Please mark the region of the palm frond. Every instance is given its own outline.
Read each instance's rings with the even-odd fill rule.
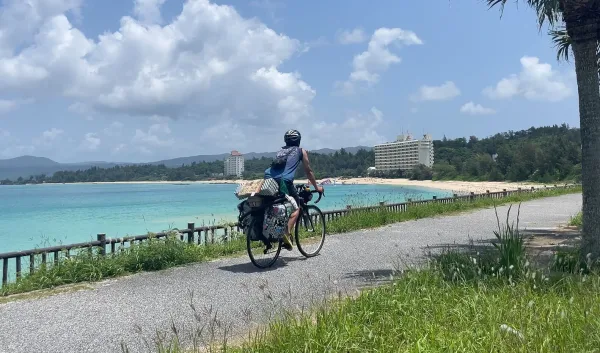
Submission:
[[[565,27],[562,26],[557,29],[553,30],[549,30],[549,34],[552,38],[554,45],[557,50],[557,61],[563,59],[568,62],[569,61],[570,49],[572,42],[570,37]],[[597,60],[598,72],[600,76],[600,39],[597,43]]]
[[[550,26],[553,26],[561,21],[562,15],[559,2],[561,0],[521,0],[534,9],[538,17],[538,23],[540,30],[545,22],[548,22]],[[501,16],[502,16],[504,8],[508,0],[486,0],[488,7],[491,8],[499,5],[501,9]],[[516,0],[517,4],[520,0]]]
[[[565,27],[562,26],[555,30],[550,30],[548,34],[552,37],[552,41],[554,42],[554,46],[557,50],[557,61],[563,59],[568,62],[569,60],[569,50],[572,43],[570,38]]]

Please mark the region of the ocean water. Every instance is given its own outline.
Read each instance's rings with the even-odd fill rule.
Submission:
[[[12,186],[0,186],[0,253],[63,244],[83,242],[96,239],[96,234],[105,233],[109,238],[158,232],[172,228],[186,228],[188,222],[194,222],[196,226],[219,224],[224,221],[235,221],[237,214],[236,205],[240,202],[234,195],[236,184],[201,184],[191,183],[186,185],[166,184],[57,184]],[[435,196],[442,197],[449,196],[451,192],[425,188],[373,185],[325,185],[326,195],[318,204],[321,209],[326,210],[345,208],[345,205],[374,205],[380,201],[401,202],[407,199],[429,199]]]

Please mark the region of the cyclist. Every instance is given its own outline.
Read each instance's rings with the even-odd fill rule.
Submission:
[[[270,168],[265,170],[265,179],[272,178],[280,184],[280,191],[292,197],[296,204],[292,203],[293,210],[288,223],[288,232],[283,237],[283,245],[285,249],[289,251],[293,249],[291,241],[292,237],[291,233],[299,213],[299,200],[297,190],[293,184],[296,171],[302,161],[307,178],[313,186],[319,193],[323,193],[323,187],[318,185],[311,167],[306,150],[300,148],[301,133],[296,130],[288,130],[284,136],[285,145],[277,154]]]

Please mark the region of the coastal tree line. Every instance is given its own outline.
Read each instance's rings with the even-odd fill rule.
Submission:
[[[519,181],[527,180],[545,182],[568,180],[579,180],[581,176],[581,143],[579,131],[564,124],[502,133],[480,139],[476,137],[435,140],[434,144],[435,162],[432,169],[421,165],[410,171],[394,171],[390,173],[375,173],[375,176],[391,178],[404,177],[415,179],[456,179],[460,180]],[[197,162],[175,168],[169,168],[163,165],[134,165],[105,168],[94,167],[86,170],[56,172],[51,176],[39,175],[13,180],[2,180],[1,185],[37,183],[111,182],[120,181],[189,181],[217,179],[235,179],[222,175],[224,167],[223,160],[212,162]],[[309,152],[309,157],[317,178],[366,176],[368,167],[374,166],[375,157],[373,151],[361,150],[353,154],[343,149],[332,154],[320,154]],[[264,170],[271,164],[271,159],[263,157],[246,160],[243,179],[263,178]],[[305,178],[304,172],[301,167],[297,174],[297,178]]]

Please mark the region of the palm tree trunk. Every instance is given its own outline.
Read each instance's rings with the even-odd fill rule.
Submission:
[[[583,218],[583,232],[581,248],[582,261],[590,255],[592,260],[600,259],[600,90],[598,80],[598,69],[596,52],[597,42],[597,35],[591,35],[597,32],[598,23],[588,24],[585,32],[574,30],[572,37],[573,41],[572,46],[574,54],[577,82],[578,87],[582,157]],[[577,29],[581,30],[582,25]]]

